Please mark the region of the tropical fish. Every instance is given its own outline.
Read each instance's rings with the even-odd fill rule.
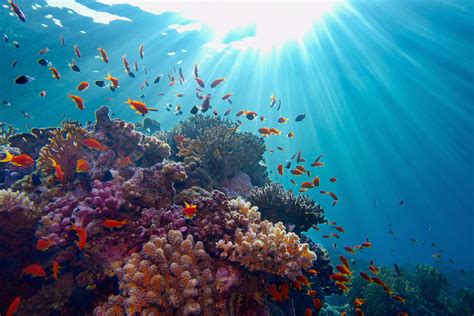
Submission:
[[[119,86],[119,79],[117,77],[113,77],[109,72],[106,77],[105,78],[105,79],[110,81],[113,88],[118,88]]]
[[[83,91],[88,89],[89,87],[89,83],[85,81],[82,81],[82,83],[81,81],[77,87],[78,92],[79,91]]]
[[[211,108],[210,99],[211,99],[211,95],[209,94],[207,94],[203,101],[202,105],[201,106],[201,110],[203,113],[207,112],[208,109]]]
[[[36,79],[33,77],[31,77],[27,75],[23,75],[19,76],[13,81],[17,84],[27,84],[31,82]]]
[[[216,79],[212,82],[210,87],[213,88],[214,88],[218,85],[224,81],[225,81],[225,78],[218,78]]]
[[[52,77],[56,79],[57,80],[59,80],[61,77],[59,72],[57,68],[56,68],[51,65],[50,64],[49,70],[51,71],[52,75]]]
[[[85,103],[83,98],[79,96],[70,94],[69,93],[68,97],[71,98],[76,105],[76,107],[80,110],[84,110],[85,108]]]
[[[103,87],[105,86],[105,82],[101,80],[96,80],[94,83],[99,87]]]
[[[124,103],[126,103],[130,104],[130,108],[131,108],[136,111],[137,114],[142,114],[140,115],[144,116],[150,111],[157,111],[157,109],[155,108],[150,108],[144,103],[140,101],[136,100],[131,100],[129,97],[128,100]]]
[[[357,316],[364,316],[364,312],[359,308],[357,308],[355,309],[356,315]]]
[[[405,303],[406,299],[401,297],[402,296],[396,295],[392,295],[392,299],[393,298],[397,301],[403,303]]]
[[[313,276],[317,275],[318,273],[318,271],[314,269],[310,269],[309,271],[308,269],[308,273]]]
[[[5,152],[6,156],[3,160],[0,160],[1,163],[5,163],[10,162],[15,166],[26,167],[34,165],[34,159],[30,156],[26,154],[14,155],[13,156],[9,151]]]
[[[319,313],[319,311],[320,311],[322,307],[322,303],[320,299],[318,298],[313,299],[312,301],[317,313]]]
[[[349,261],[342,255],[339,256],[341,257],[339,257],[342,263],[349,269],[350,267]]]
[[[141,44],[139,47],[139,55],[142,60],[144,57],[144,44]]]
[[[351,247],[347,246],[345,246],[344,249],[348,252],[354,254],[355,254],[355,252]]]
[[[52,264],[53,272],[53,278],[57,281],[59,278],[59,268],[60,270],[59,262],[55,260],[54,262],[53,260],[53,266]]]
[[[73,71],[78,72],[80,72],[80,69],[73,58],[71,59],[71,63],[68,64],[69,68]]]
[[[108,63],[109,61],[109,59],[106,51],[102,48],[98,48],[98,50],[100,54],[100,56],[103,62]]]
[[[270,103],[270,107],[273,107],[275,104],[277,100],[276,96],[275,95],[271,95],[270,98],[271,102]]]
[[[205,88],[205,84],[203,80],[201,78],[197,77],[195,77],[195,80],[198,85],[202,88]]]
[[[333,177],[329,179],[329,181],[334,183],[335,182],[338,180],[334,177]]]
[[[47,238],[41,238],[37,241],[35,249],[40,251],[44,251],[48,250],[53,244],[54,246],[54,242],[53,242]]]
[[[311,290],[309,288],[306,294],[306,295],[311,296],[315,296],[317,295],[317,291],[315,290]]]
[[[337,265],[336,268],[339,272],[345,275],[352,275],[352,273],[347,266],[343,265]]]
[[[46,276],[46,273],[42,266],[38,264],[31,264],[29,265],[23,269],[20,277],[24,275],[29,275],[33,277],[42,277]]]
[[[272,284],[271,286],[266,289],[266,291],[272,298],[272,299],[276,301],[281,302],[283,301],[283,297],[282,293],[278,291],[276,284]]]
[[[304,119],[306,116],[306,114],[302,114],[298,115],[295,119],[296,122],[300,122],[300,121],[304,120]]]
[[[64,173],[60,165],[52,158],[51,157],[52,165],[55,171],[55,175],[57,179],[61,182],[65,181],[64,180]]]
[[[305,311],[304,316],[311,316],[313,315],[313,311],[312,309],[308,307]]]
[[[379,271],[379,270],[376,266],[370,265],[369,268],[370,271],[376,275],[378,275]]]
[[[118,159],[117,160],[115,164],[117,168],[121,169],[122,168],[128,167],[132,162],[131,158],[128,155],[127,157],[123,157]]]
[[[361,272],[359,273],[362,278],[369,282],[373,282],[373,280],[368,274],[364,272]]]
[[[20,110],[20,113],[23,117],[28,118],[33,118],[33,116],[25,111],[24,110]]]
[[[367,302],[363,299],[361,298],[357,298],[354,300],[354,304],[357,308],[358,307],[366,303]]]
[[[43,58],[39,59],[38,58],[37,63],[40,64],[42,66],[46,66],[50,65],[50,63],[47,59]]]
[[[9,0],[9,5],[10,3],[11,8],[14,13],[22,22],[26,22],[26,17],[19,7],[14,1],[15,0]]]
[[[292,281],[292,283],[293,287],[297,290],[301,290],[302,288],[302,287],[300,282],[295,280],[296,281]]]
[[[109,219],[107,219],[103,221],[102,226],[106,227],[107,228],[121,228],[129,223],[127,219],[120,221]]]
[[[89,171],[90,170],[90,166],[88,162],[87,161],[83,159],[78,159],[76,165],[76,172],[80,173],[84,173]]]
[[[283,175],[284,173],[283,165],[281,164],[280,163],[277,167],[277,171],[279,175]]]
[[[186,202],[184,202],[185,206],[184,206],[183,210],[182,210],[186,218],[191,219],[195,214],[197,210],[197,205],[190,205]]]
[[[288,283],[285,282],[281,284],[281,293],[284,300],[285,298],[285,300],[289,298],[289,287]]]
[[[46,91],[45,90],[41,90],[39,94],[41,97],[45,97],[46,95]]]
[[[45,54],[49,52],[49,48],[47,47],[45,48],[44,48],[37,52],[39,53],[36,53],[40,56]]]
[[[195,64],[194,67],[194,74],[195,78],[199,77],[198,72],[198,64]]]
[[[278,123],[287,123],[288,119],[289,118],[281,117],[278,119]]]
[[[94,149],[99,151],[103,151],[107,150],[107,147],[105,146],[99,141],[95,139],[92,138],[82,139],[81,143],[90,149]]]
[[[79,239],[76,243],[81,251],[82,250],[86,247],[85,246],[87,241],[87,233],[85,229],[79,226],[72,224],[72,227],[68,229],[75,231]]]
[[[292,138],[294,138],[294,133],[293,132],[289,132],[287,135],[287,137]]]
[[[60,38],[60,43],[62,47],[66,47],[65,39],[63,35],[61,33]]]

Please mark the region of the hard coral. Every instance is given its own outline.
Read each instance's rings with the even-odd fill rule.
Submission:
[[[42,148],[49,143],[50,139],[54,136],[53,132],[59,130],[56,128],[34,128],[28,133],[22,133],[13,135],[8,138],[8,142],[10,147],[14,147],[20,149],[21,153],[30,155],[34,159],[38,159],[41,148]]]
[[[288,229],[298,234],[305,231],[318,224],[326,222],[323,208],[308,196],[302,195],[297,196],[290,191],[286,191],[282,185],[278,183],[272,182],[261,188],[254,188],[250,193],[249,200],[252,204],[257,206],[263,218],[273,222],[281,221],[286,225]]]
[[[136,314],[149,315],[156,313],[167,315],[194,315],[198,314],[211,315],[213,308],[213,296],[214,290],[213,285],[215,274],[213,270],[213,261],[205,251],[201,242],[195,242],[190,235],[184,240],[181,232],[174,230],[170,230],[165,238],[155,236],[145,243],[141,252],[132,254],[121,268],[116,270],[120,283],[120,299],[112,295],[104,306],[97,307],[95,311],[96,315],[105,310],[105,315],[116,315],[106,311],[113,311],[131,315]]]
[[[263,185],[267,180],[266,167],[261,164],[265,150],[265,144],[263,139],[250,133],[241,133],[237,131],[238,125],[228,120],[224,120],[220,118],[197,115],[183,122],[177,127],[173,131],[172,135],[180,135],[185,137],[185,140],[178,145],[179,151],[177,154],[187,165],[191,163],[206,171],[209,175],[211,181],[210,188],[219,188],[222,181],[233,177],[241,173],[245,173],[249,175],[254,185]]]
[[[308,244],[304,243],[300,243],[299,237],[293,233],[287,233],[283,224],[281,222],[274,224],[266,220],[262,221],[258,220],[258,215],[247,203],[242,205],[243,212],[256,219],[249,224],[247,230],[237,229],[233,241],[228,241],[220,240],[217,244],[217,248],[222,250],[221,257],[239,263],[251,271],[263,271],[293,280],[302,274],[302,271],[310,268],[316,258],[315,253],[310,250]]]

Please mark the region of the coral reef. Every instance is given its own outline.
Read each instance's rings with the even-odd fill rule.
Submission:
[[[13,135],[8,138],[8,142],[10,147],[14,147],[19,149],[21,153],[28,154],[34,159],[39,158],[39,154],[41,149],[49,143],[51,138],[56,134],[53,132],[59,130],[56,128],[32,128],[31,132],[25,133],[21,133]]]
[[[10,137],[16,133],[16,128],[11,124],[9,124],[5,122],[0,122],[0,145],[2,145],[2,146],[7,144]]]
[[[122,268],[116,270],[120,280],[120,298],[111,296],[105,306],[96,308],[95,315],[101,315],[100,311],[104,310],[106,315],[113,315],[117,312],[125,312],[130,315],[137,313],[144,315],[155,314],[173,315],[177,314],[181,315],[212,314],[215,272],[213,270],[213,261],[203,248],[203,244],[199,242],[194,243],[193,238],[189,236],[184,240],[180,231],[170,230],[166,237],[152,237],[143,247],[142,252],[132,254],[127,260]]]
[[[289,230],[299,234],[310,229],[310,228],[326,222],[322,207],[309,197],[304,195],[297,196],[290,191],[286,191],[280,183],[271,182],[260,188],[254,188],[250,193],[248,199],[252,204],[257,206],[263,218],[273,222],[282,221]]]

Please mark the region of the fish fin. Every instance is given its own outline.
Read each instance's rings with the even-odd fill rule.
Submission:
[[[12,156],[10,152],[7,151],[6,153],[6,157],[2,160],[0,160],[0,162],[4,162],[4,163],[12,161],[13,156]]]
[[[150,111],[158,111],[158,109],[154,108],[146,108]]]

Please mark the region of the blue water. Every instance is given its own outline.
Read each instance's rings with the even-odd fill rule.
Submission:
[[[147,104],[161,110],[148,116],[159,121],[165,130],[190,115],[188,109],[197,104],[192,84],[168,89],[166,75],[172,66],[183,68],[186,77],[191,81],[193,65],[199,63],[201,76],[207,83],[223,75],[227,80],[219,88],[220,93],[233,92],[232,119],[239,109],[252,110],[266,117],[266,122],[246,121],[242,129],[255,132],[263,125],[275,126],[279,116],[290,117],[290,122],[282,127],[283,135],[293,130],[296,138],[276,137],[267,139],[268,147],[276,152],[265,157],[273,176],[291,189],[290,176],[277,176],[276,165],[284,162],[300,149],[308,162],[323,152],[326,166],[317,171],[322,179],[338,178],[331,188],[341,199],[336,207],[331,206],[332,200],[316,191],[308,193],[324,206],[328,217],[346,228],[346,234],[337,242],[339,246],[360,244],[368,237],[375,247],[362,256],[382,263],[432,263],[433,242],[444,251],[443,267],[474,269],[473,242],[473,200],[474,98],[472,57],[474,53],[473,3],[468,1],[454,2],[352,2],[340,7],[307,32],[302,46],[291,42],[268,53],[232,49],[227,53],[211,52],[201,47],[212,39],[212,29],[206,28],[180,34],[168,28],[171,23],[189,23],[177,14],[167,13],[157,16],[126,5],[112,7],[89,1],[80,2],[92,8],[128,17],[133,21],[115,21],[108,25],[95,23],[88,17],[68,13],[66,9],[44,7],[34,10],[22,0],[22,8],[30,21],[23,23],[8,15],[9,10],[2,7],[0,17],[1,33],[7,33],[11,43],[0,45],[0,99],[11,101],[12,107],[0,106],[0,118],[20,128],[56,125],[62,121],[62,115],[85,122],[94,118],[93,113],[100,105],[109,104],[116,116],[134,122],[141,120],[124,102],[128,97],[136,98],[145,93]],[[160,84],[139,90],[145,76],[141,70],[133,80],[124,73],[120,55],[126,53],[131,64],[138,58],[137,49],[140,43],[145,43],[145,59],[140,66],[146,65],[150,84],[157,74],[165,74]],[[66,96],[83,80],[91,81],[91,88],[81,94],[86,101],[86,110],[80,113]],[[52,50],[46,56],[61,72],[61,81],[52,79],[48,70],[36,64],[37,52],[46,46]],[[92,81],[101,79],[109,72],[120,79],[121,87],[115,93],[93,86]],[[76,60],[82,71],[76,74],[66,67],[73,55],[72,44],[79,44],[83,57]],[[164,105],[169,102],[175,105],[179,101],[186,113],[180,117],[164,110]],[[36,80],[25,86],[13,85],[14,78],[22,74],[33,76]],[[280,113],[269,107],[269,96],[273,93],[283,102]],[[99,46],[106,49],[111,62],[107,65],[95,57]],[[253,34],[251,27],[229,34],[228,41]],[[330,248],[335,240],[322,240],[321,233],[309,232],[313,237]],[[229,105],[216,98],[213,105],[222,114]],[[62,21],[63,29],[44,17],[48,13]],[[306,113],[304,122],[294,123],[294,116]],[[59,34],[64,34],[68,48],[61,48]],[[19,110],[26,110],[33,118],[20,117]],[[390,223],[396,235],[396,241],[388,232]],[[10,46],[15,39],[22,45],[17,49]],[[179,100],[173,95],[179,91],[186,94]],[[44,88],[48,96],[42,99],[38,94]],[[16,58],[20,62],[14,69],[10,65]],[[283,146],[286,152],[276,151],[276,146]],[[418,241],[412,246],[411,237]],[[450,257],[456,264],[447,263]],[[175,56],[166,55],[173,50]]]

